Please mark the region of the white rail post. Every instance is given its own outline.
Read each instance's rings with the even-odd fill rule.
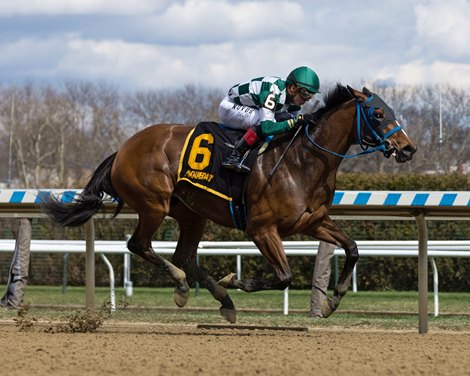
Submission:
[[[439,307],[438,288],[438,283],[439,285],[438,279],[438,275],[437,268],[434,257],[431,257],[431,264],[433,272],[433,277],[434,297],[434,317],[438,317],[439,313]]]
[[[419,301],[419,333],[424,334],[428,332],[428,311],[427,304],[428,282],[428,261],[427,248],[428,236],[426,222],[423,212],[422,212],[415,217],[417,223],[418,231],[419,248],[418,251],[418,279]]]
[[[289,287],[286,287],[284,291],[284,307],[283,311],[284,315],[288,315],[289,307]]]
[[[95,257],[94,247],[95,231],[93,218],[90,218],[85,224],[85,230],[86,252],[86,261],[85,265],[86,269],[86,308],[91,310],[95,310],[95,264],[94,255]]]
[[[356,267],[357,269],[357,264],[356,264],[353,269],[353,273],[352,278],[353,281],[352,286],[352,291],[353,293],[357,293],[357,272]]]
[[[131,297],[133,294],[133,285],[131,279],[131,257],[130,253],[125,253],[124,256],[124,284],[125,292],[127,297]],[[131,236],[129,235],[130,234],[126,235],[126,246]]]
[[[237,255],[236,256],[236,275],[238,280],[242,279],[241,278],[241,267],[242,269],[241,262],[241,255],[239,254]],[[242,290],[238,289],[236,290],[240,291]]]
[[[238,280],[242,279],[241,278],[241,256],[239,253],[236,257],[236,275]]]
[[[112,265],[108,259],[105,255],[101,253],[100,256],[107,266],[109,271],[110,283],[110,297],[111,311],[114,312],[116,311],[115,290],[115,282],[114,271]]]

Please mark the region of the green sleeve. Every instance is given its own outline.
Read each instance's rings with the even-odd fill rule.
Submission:
[[[277,134],[283,133],[291,129],[295,125],[295,121],[294,119],[290,119],[285,121],[279,122],[277,122],[269,120],[262,121],[260,124],[261,131],[264,136],[276,135]]]

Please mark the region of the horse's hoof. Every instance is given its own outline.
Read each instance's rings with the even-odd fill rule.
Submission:
[[[309,313],[309,317],[316,320],[319,319],[320,319],[324,318],[323,314],[319,313],[311,313],[313,312]]]
[[[222,307],[221,306],[219,310],[221,314],[228,322],[232,323],[235,323],[236,321],[236,309],[230,309]]]
[[[189,298],[189,288],[175,287],[173,294],[173,298],[176,305],[181,308],[185,306]]]
[[[329,317],[335,310],[336,309],[331,306],[331,300],[330,298],[326,298],[323,302],[321,308],[322,316],[325,318]]]
[[[218,281],[217,284],[221,286],[226,288],[232,286],[234,280],[236,276],[236,274],[234,273],[229,273],[228,275]]]

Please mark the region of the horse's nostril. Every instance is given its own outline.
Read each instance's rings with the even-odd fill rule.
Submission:
[[[403,150],[404,152],[410,155],[413,155],[417,150],[416,146],[408,145],[403,148]]]

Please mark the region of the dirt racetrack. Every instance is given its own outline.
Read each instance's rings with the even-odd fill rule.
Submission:
[[[36,328],[34,332],[18,332],[14,325],[0,325],[0,346],[1,374],[10,376],[19,375],[62,375],[133,375],[323,375],[470,375],[470,333],[436,331],[423,335],[410,331],[390,331],[310,328],[308,332],[263,330],[199,329],[194,325],[159,325],[139,323],[127,324],[106,324],[97,333],[77,334],[47,334]]]

